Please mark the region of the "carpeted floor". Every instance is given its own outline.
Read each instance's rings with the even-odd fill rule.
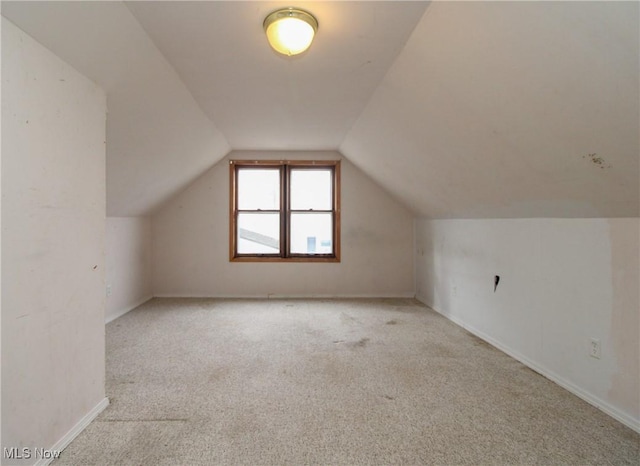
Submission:
[[[63,453],[55,465],[208,465],[212,464],[275,465],[501,464],[639,465],[640,436],[603,413],[413,300],[257,300],[155,299],[107,325],[107,395],[112,403]]]

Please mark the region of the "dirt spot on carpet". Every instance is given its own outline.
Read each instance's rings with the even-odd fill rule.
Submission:
[[[231,369],[225,365],[221,367],[211,367],[209,370],[207,375],[209,382],[216,382],[225,378],[229,376]]]
[[[396,325],[399,323],[395,320],[390,320],[386,322],[386,325]]]
[[[431,355],[435,357],[450,358],[457,358],[458,356],[454,350],[450,347],[442,344],[436,343],[437,344],[432,344],[427,347]]]
[[[369,338],[361,338],[361,339],[355,342],[350,342],[346,345],[353,349],[358,348],[365,348],[370,340]]]
[[[358,324],[362,324],[362,322],[356,318],[344,312],[342,312],[340,316],[341,320],[342,323],[348,325]]]
[[[493,346],[484,340],[478,337],[472,333],[465,330],[465,332],[470,338],[471,339],[474,346],[482,346],[491,349],[495,348]]]

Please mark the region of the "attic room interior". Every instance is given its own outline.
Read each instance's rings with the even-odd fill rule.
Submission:
[[[640,7],[637,2],[333,1],[153,1],[1,2],[2,124],[0,180],[1,464],[639,464],[640,451]],[[296,55],[276,51],[267,41],[273,13],[292,7],[316,33],[308,49]]]

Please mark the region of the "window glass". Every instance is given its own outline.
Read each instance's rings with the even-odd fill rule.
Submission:
[[[331,210],[332,206],[332,174],[331,170],[323,169],[291,169],[290,194],[291,210]]]
[[[333,234],[332,215],[329,213],[291,213],[291,227],[290,248],[292,254],[331,254],[333,251],[332,238]]]
[[[280,251],[280,217],[279,213],[239,213],[237,227],[237,252],[240,254],[278,254]]]
[[[241,210],[278,210],[280,207],[280,169],[260,169],[246,168],[239,170],[237,182],[238,196],[238,208]]]

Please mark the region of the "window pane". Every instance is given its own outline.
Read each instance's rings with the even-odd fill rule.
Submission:
[[[238,170],[237,184],[238,182],[238,209],[243,210],[279,210],[280,206],[280,173],[279,169],[241,169]]]
[[[291,213],[291,235],[290,242],[292,254],[333,254],[332,227],[332,214],[324,213]]]
[[[276,213],[238,213],[237,244],[237,253],[242,254],[278,254],[280,249],[279,245],[280,229],[280,215]]]
[[[291,169],[291,176],[290,184],[291,210],[332,210],[331,181],[331,177],[332,171],[327,169]]]

